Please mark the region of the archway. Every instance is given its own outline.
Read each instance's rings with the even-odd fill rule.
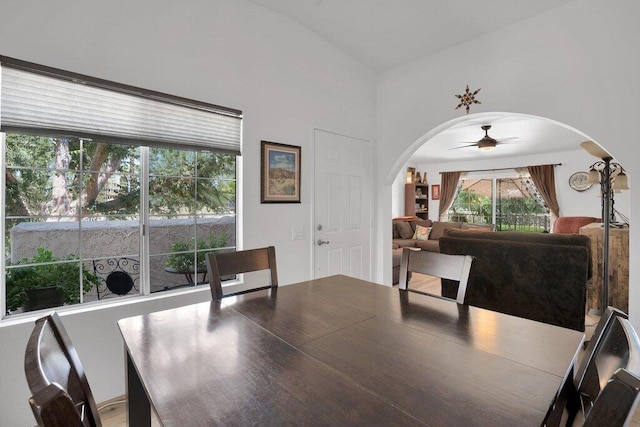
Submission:
[[[547,155],[541,154],[529,158],[507,157],[500,159],[495,165],[488,163],[492,161],[480,156],[477,149],[478,154],[474,160],[468,157],[458,163],[465,164],[461,166],[446,165],[439,170],[472,170],[498,168],[520,167],[538,164],[559,163],[556,175],[556,186],[558,191],[561,208],[561,216],[601,216],[601,199],[596,199],[600,193],[599,185],[594,186],[587,191],[579,192],[569,186],[569,178],[571,174],[580,171],[588,171],[589,166],[600,160],[580,148],[579,143],[591,139],[586,133],[560,122],[543,117],[517,113],[507,113],[487,112],[456,118],[439,125],[424,134],[411,144],[399,157],[395,163],[393,169],[386,178],[385,184],[391,187],[391,193],[390,204],[396,203],[399,198],[400,185],[404,186],[404,178],[407,165],[420,167],[421,165],[409,164],[414,153],[422,147],[426,147],[438,140],[438,136],[450,129],[463,126],[467,123],[481,124],[484,120],[490,122],[497,116],[519,119],[532,118],[542,121],[551,127],[556,127],[573,134],[575,138],[574,145],[567,148],[567,153],[576,152],[570,155],[559,151]],[[616,207],[628,217],[630,210],[630,192],[615,195]],[[389,223],[393,217],[398,216],[398,211],[392,209],[391,213],[383,220]],[[437,173],[432,176],[430,171],[430,183],[438,183],[439,177]],[[429,219],[438,220],[432,214],[433,210],[431,205]],[[391,275],[385,272],[385,278]]]

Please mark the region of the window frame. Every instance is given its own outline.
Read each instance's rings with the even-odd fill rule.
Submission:
[[[498,180],[503,179],[515,179],[513,178],[521,179],[521,176],[517,170],[517,168],[506,168],[504,169],[494,170],[472,171],[468,172],[459,178],[459,186],[462,181],[469,180],[491,180],[491,204],[492,208],[491,217],[491,221],[497,228],[498,202]],[[452,204],[447,213],[448,218],[451,213]],[[456,199],[458,195],[456,194]]]
[[[79,131],[60,127],[34,126],[17,121],[14,116],[6,120],[0,115],[0,168],[6,169],[6,132],[53,137],[68,136],[114,144],[137,145],[141,151],[156,147],[196,151],[203,150],[225,154],[235,155],[235,248],[239,251],[242,247],[242,170],[241,150],[242,144],[243,112],[239,110],[102,79],[16,59],[0,55],[0,76],[5,70],[17,70],[14,76],[24,72],[47,79],[52,78],[60,80],[64,86],[81,88],[86,87],[90,90],[113,92],[117,96],[128,96],[134,99],[141,99],[149,104],[166,105],[184,112],[192,111],[202,117],[202,113],[212,113],[215,121],[222,125],[217,131],[221,138],[213,142],[201,138],[191,141],[187,139],[165,140],[156,141],[148,137],[136,138],[134,134],[131,138],[123,138],[117,135],[95,134],[87,127]],[[149,268],[149,169],[148,156],[141,155],[140,178],[148,183],[140,187],[139,233],[140,241],[139,257],[141,266],[139,295],[133,295],[125,299],[111,299],[85,303],[81,302],[73,305],[57,307],[61,311],[83,309],[123,303],[134,298],[148,298],[160,295],[205,291],[205,286],[196,286],[151,294],[151,280]],[[20,317],[29,317],[28,312],[7,316],[6,271],[7,263],[4,256],[0,258],[0,306],[3,311],[0,321],[0,326],[9,319]],[[0,178],[0,202],[2,206],[0,212],[0,238],[6,239],[6,176],[4,172]],[[225,284],[235,290],[237,283],[242,287],[242,275],[236,279]],[[0,77],[0,96],[7,96],[12,94],[11,90],[3,90],[3,79]],[[232,127],[224,127],[225,123],[233,123]],[[43,105],[49,109],[49,99]],[[35,124],[39,119],[34,115]],[[12,99],[13,106],[18,104]],[[41,314],[40,310],[32,312]]]

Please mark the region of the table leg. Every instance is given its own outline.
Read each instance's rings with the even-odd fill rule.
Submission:
[[[127,425],[132,426],[151,427],[151,414],[150,403],[142,385],[141,381],[130,357],[128,351],[126,351],[126,367],[127,389]]]

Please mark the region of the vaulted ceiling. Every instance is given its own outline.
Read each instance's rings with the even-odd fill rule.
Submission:
[[[317,34],[373,71],[381,73],[426,57],[431,54],[531,18],[575,0],[318,0],[248,0],[286,16]],[[496,113],[492,115],[484,115],[459,123],[437,135],[414,154],[412,161],[454,161],[470,159],[507,157],[576,150],[584,137],[570,130],[546,120],[525,116]],[[487,124],[493,125],[488,134],[494,138],[517,137],[516,143],[499,145],[493,150],[481,153],[477,147],[460,148],[463,142],[477,141],[484,136],[481,126]]]
[[[512,25],[574,0],[374,0],[249,0],[249,1],[287,16],[316,33],[343,51],[349,54],[373,70],[380,72],[405,64],[499,29]]]

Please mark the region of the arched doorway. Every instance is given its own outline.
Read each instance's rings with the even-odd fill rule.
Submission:
[[[543,117],[514,113],[490,112],[460,117],[441,124],[419,138],[401,155],[387,179],[387,183],[391,188],[391,213],[385,221],[402,214],[406,168],[411,166],[422,172],[428,172],[429,184],[439,184],[439,173],[446,171],[472,171],[517,168],[541,164],[556,164],[556,184],[561,216],[586,216],[601,217],[602,209],[600,187],[596,185],[586,189],[577,190],[570,185],[570,177],[579,172],[588,172],[590,166],[599,160],[581,148],[580,143],[591,138],[585,133],[559,122]],[[521,144],[507,145],[509,149],[501,150],[495,149],[489,155],[468,144],[458,149],[458,145],[478,140],[483,134],[480,128],[483,124],[492,125],[491,133],[494,138],[515,137],[525,142]],[[630,217],[630,192],[615,194],[615,207],[622,217]],[[429,219],[439,220],[438,201],[429,200]],[[527,146],[527,150],[521,151],[512,148]],[[624,279],[628,288],[628,276]]]

